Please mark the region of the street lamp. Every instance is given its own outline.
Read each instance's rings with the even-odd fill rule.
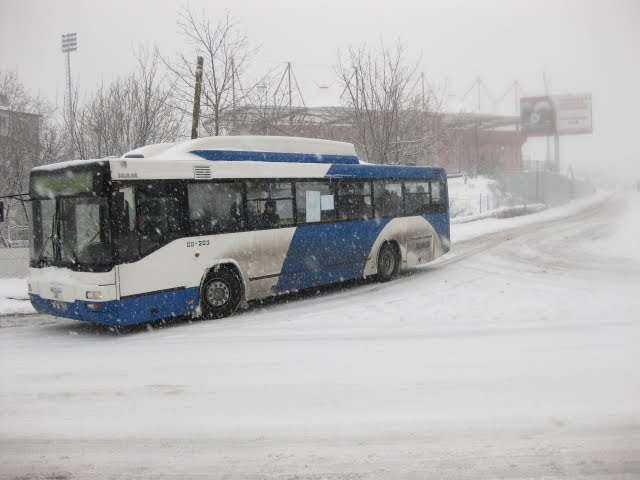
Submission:
[[[70,53],[77,50],[77,33],[70,33],[68,34],[62,34],[62,52],[66,54],[67,66],[68,99],[69,116],[70,124],[70,128],[73,129],[74,120],[73,115],[72,103],[71,82],[70,59]]]

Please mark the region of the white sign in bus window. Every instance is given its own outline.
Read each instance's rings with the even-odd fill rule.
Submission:
[[[320,191],[316,191],[306,190],[306,222],[319,222],[321,218],[321,196]]]
[[[330,210],[334,210],[334,196],[332,195],[322,195],[321,198],[321,210],[325,211]]]

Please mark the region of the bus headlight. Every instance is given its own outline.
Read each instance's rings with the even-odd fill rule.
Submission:
[[[103,293],[100,291],[87,291],[86,294],[86,298],[89,300],[102,300],[103,298]]]

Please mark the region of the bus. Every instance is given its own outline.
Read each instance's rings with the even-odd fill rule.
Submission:
[[[352,144],[325,140],[284,137],[239,136],[204,138],[173,144],[152,145],[134,150],[118,158],[65,162],[34,168],[30,176],[32,235],[28,284],[30,299],[37,312],[113,326],[126,326],[179,316],[190,315],[208,319],[226,317],[250,301],[347,280],[374,277],[384,282],[395,278],[400,270],[431,261],[449,250],[450,234],[446,170],[441,168],[368,164],[360,161]]]

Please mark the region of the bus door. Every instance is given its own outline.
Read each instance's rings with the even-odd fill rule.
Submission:
[[[118,269],[120,299],[142,298],[149,295],[158,295],[182,289],[186,286],[188,269],[186,263],[190,253],[181,242],[173,242],[184,236],[187,229],[183,186],[173,182],[140,182],[134,186],[122,186],[116,195],[115,219],[119,268]],[[155,311],[161,308],[154,304],[149,308]],[[166,304],[166,309],[172,309],[171,305]]]
[[[295,224],[293,204],[293,185],[291,181],[261,180],[261,181],[247,181],[247,215],[250,243],[250,253],[248,261],[249,279],[254,282],[258,281],[272,291],[282,270],[295,230]]]

